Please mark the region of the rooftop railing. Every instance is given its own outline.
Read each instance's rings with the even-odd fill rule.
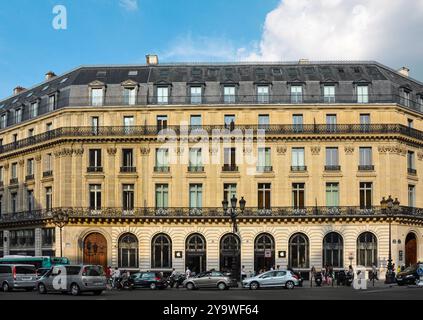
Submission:
[[[325,124],[316,124],[314,125],[234,125],[230,127],[223,125],[205,125],[200,128],[197,126],[169,126],[165,129],[155,126],[138,126],[126,127],[120,126],[94,127],[63,127],[11,143],[0,146],[0,154],[5,153],[32,146],[37,144],[62,138],[117,137],[128,137],[139,138],[140,136],[177,135],[187,135],[200,137],[206,135],[223,135],[230,134],[235,135],[248,133],[256,135],[260,134],[273,135],[332,135],[355,134],[361,135],[378,134],[398,134],[423,141],[423,132],[400,124],[373,124],[369,125],[347,124],[332,125],[329,127]]]
[[[130,210],[121,208],[103,208],[100,210],[93,210],[89,208],[58,208],[51,210],[34,210],[30,212],[21,212],[13,214],[2,214],[0,217],[0,224],[39,221],[52,219],[56,212],[66,213],[69,218],[90,218],[94,219],[115,218],[129,218],[133,219],[162,218],[226,218],[230,219],[230,216],[224,214],[223,209],[219,208],[134,208]],[[380,207],[363,208],[357,207],[306,207],[302,208],[282,207],[276,207],[272,208],[246,208],[245,211],[239,214],[239,218],[291,218],[324,217],[382,217],[388,215],[386,211]],[[423,208],[400,207],[398,211],[394,213],[394,216],[401,217],[406,217],[423,218]]]

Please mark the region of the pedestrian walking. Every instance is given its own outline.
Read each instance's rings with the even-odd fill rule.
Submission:
[[[185,274],[187,279],[191,277],[191,269],[190,271],[189,267],[187,267],[186,270]]]
[[[121,275],[120,271],[116,266],[115,268],[112,275],[112,288],[116,288],[116,284]]]
[[[241,271],[241,280],[243,280],[247,278],[247,273],[245,269],[245,267],[243,264]]]

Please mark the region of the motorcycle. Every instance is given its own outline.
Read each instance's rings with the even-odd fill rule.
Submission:
[[[174,275],[169,277],[168,282],[168,286],[172,288],[174,287],[179,288],[180,285],[181,287],[186,278],[185,274],[176,274]]]
[[[115,283],[115,288],[118,290],[132,290],[134,287],[134,283],[131,277],[127,278],[125,278],[121,277],[117,279]]]

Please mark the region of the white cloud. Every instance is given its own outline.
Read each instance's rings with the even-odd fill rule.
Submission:
[[[138,9],[138,0],[119,0],[119,5],[125,9],[125,10],[130,11],[137,11]]]
[[[359,59],[380,60],[385,63],[396,64],[415,64],[420,67],[420,61],[423,54],[423,43],[420,38],[423,33],[423,0],[303,0],[282,0],[278,7],[267,15],[261,41],[258,49],[242,53],[242,57],[246,60],[259,60],[276,61],[297,60],[301,58],[307,58],[315,60],[345,59]]]

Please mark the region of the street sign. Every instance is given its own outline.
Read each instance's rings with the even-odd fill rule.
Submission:
[[[265,252],[265,258],[271,258],[272,256],[272,250],[268,249],[266,249]]]

